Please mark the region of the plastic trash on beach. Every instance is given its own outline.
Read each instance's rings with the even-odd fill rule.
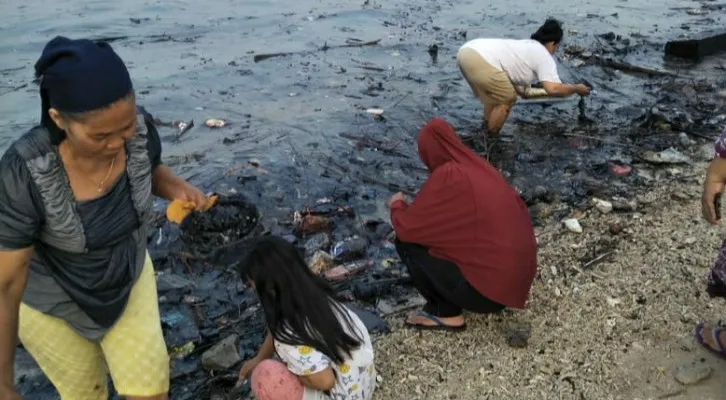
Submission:
[[[210,119],[206,120],[205,125],[210,128],[220,128],[225,126],[226,124],[227,123],[223,120],[219,119]]]

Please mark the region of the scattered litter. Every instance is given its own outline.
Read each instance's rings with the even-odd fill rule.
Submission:
[[[580,233],[584,232],[578,220],[573,218],[571,218],[563,221],[564,224],[567,229],[572,232],[576,233]]]
[[[613,211],[613,207],[612,203],[607,201],[595,198],[593,202],[595,206],[601,213],[606,214],[611,213],[609,212]]]
[[[608,166],[611,172],[616,176],[628,176],[632,171],[632,167],[628,165],[624,165],[609,161]]]
[[[210,119],[206,120],[205,125],[210,128],[220,128],[225,126],[226,124],[227,123],[223,120],[219,119]]]
[[[642,157],[645,161],[656,164],[675,164],[690,163],[691,161],[689,157],[681,153],[673,147],[667,149],[660,152],[647,151],[643,152]]]

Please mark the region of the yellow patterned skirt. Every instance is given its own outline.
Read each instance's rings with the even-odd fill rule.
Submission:
[[[24,304],[20,307],[19,326],[20,340],[58,391],[62,400],[108,400],[107,379],[109,371],[118,394],[123,396],[146,397],[164,394],[169,391],[169,358],[162,332],[159,311],[155,276],[152,262],[147,253],[145,264],[139,278],[132,288],[125,311],[116,323],[99,343],[92,342],[79,335],[63,320],[40,312]]]

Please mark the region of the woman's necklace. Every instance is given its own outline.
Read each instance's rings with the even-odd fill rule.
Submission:
[[[103,179],[99,182],[98,183],[86,175],[86,178],[91,182],[95,184],[96,184],[98,193],[102,193],[104,189],[104,187],[109,178],[110,177],[114,167],[116,158],[119,156],[117,155],[112,158],[112,159],[106,174]]]
[[[100,194],[103,190],[106,182],[109,178],[113,170],[115,162],[116,157],[117,159],[117,154],[111,161],[109,168],[104,178],[98,183],[97,190]]]

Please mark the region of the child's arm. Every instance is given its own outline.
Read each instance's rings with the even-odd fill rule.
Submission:
[[[262,361],[271,358],[275,352],[272,334],[268,331],[266,338],[261,347],[256,357]]]
[[[274,355],[275,351],[274,347],[273,338],[270,332],[268,331],[266,338],[256,356],[244,363],[240,370],[239,376],[239,380],[242,381],[248,377],[260,362],[270,358]]]
[[[331,367],[328,367],[323,370],[317,373],[311,375],[301,376],[297,376],[302,384],[312,389],[318,390],[324,392],[331,390],[335,386],[336,382],[335,375]]]

